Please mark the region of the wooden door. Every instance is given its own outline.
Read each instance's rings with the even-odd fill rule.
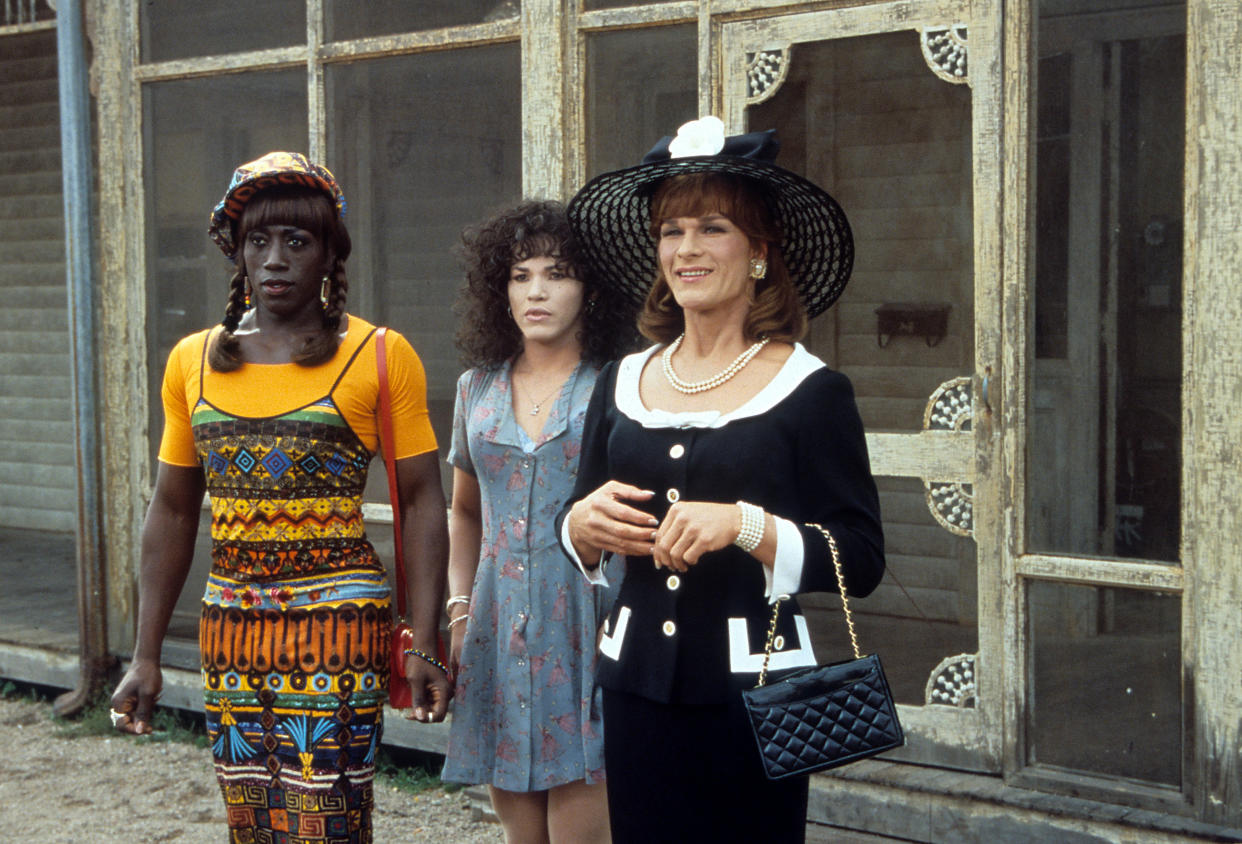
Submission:
[[[854,383],[881,494],[889,572],[876,594],[856,604],[862,647],[881,653],[907,729],[908,745],[895,757],[991,772],[1000,769],[1000,554],[991,398],[998,373],[999,259],[998,19],[987,3],[880,4],[723,23],[719,43],[721,112],[731,132],[777,127],[783,146],[778,162],[822,185],[842,203],[855,234],[856,260],[851,283],[837,306],[814,322],[807,346]],[[808,597],[820,660],[842,654],[841,620],[835,599]]]

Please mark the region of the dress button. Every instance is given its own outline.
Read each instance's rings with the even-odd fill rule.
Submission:
[[[676,631],[676,626],[673,621],[669,620],[663,623],[662,627],[662,631],[665,635],[670,637],[674,635]]]
[[[777,635],[773,642],[773,648],[776,650],[782,650],[784,647],[785,641],[783,636]]]
[[[680,585],[680,580],[679,576],[674,574],[669,576],[666,581],[667,588],[671,591],[674,591],[678,589]]]
[[[666,493],[667,500],[671,503],[676,503],[680,498],[680,492],[675,488],[670,488]]]
[[[671,446],[669,453],[671,458],[676,459],[681,458],[685,452],[685,446],[679,443]]]

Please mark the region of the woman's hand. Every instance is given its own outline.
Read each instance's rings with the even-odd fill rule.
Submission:
[[[657,531],[653,555],[656,566],[682,572],[697,563],[704,553],[721,549],[734,543],[741,529],[741,514],[738,506],[733,504],[693,501],[679,501],[671,506]]]
[[[412,692],[412,707],[405,711],[405,718],[426,723],[443,721],[446,716],[449,701],[452,696],[451,683],[446,673],[417,655],[405,655],[405,680],[410,684]],[[426,652],[434,654],[434,649]]]
[[[448,658],[448,666],[451,675],[455,678],[460,674],[461,657],[466,633],[467,620],[450,625],[450,644]],[[467,613],[463,610],[462,617]]]
[[[652,553],[655,530],[660,524],[653,516],[630,505],[626,501],[649,501],[655,493],[616,481],[609,481],[572,506],[569,516],[569,537],[584,566],[594,568],[600,553],[606,551],[633,556],[644,556]]]
[[[139,735],[153,732],[152,717],[155,704],[162,690],[162,672],[157,662],[149,660],[135,660],[118,685],[110,701],[114,726],[122,732]]]

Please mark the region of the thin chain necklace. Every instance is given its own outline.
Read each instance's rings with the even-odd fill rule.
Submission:
[[[538,416],[543,406],[547,401],[560,393],[568,379],[570,375],[566,375],[564,379],[539,401],[532,403],[532,407],[528,414],[531,416]],[[522,387],[522,391],[529,402],[531,399],[531,395],[529,391]],[[517,373],[514,371],[512,380],[516,386],[517,383]]]
[[[662,352],[662,370],[669,383],[678,391],[684,394],[691,395],[710,390],[727,382],[740,372],[767,344],[771,338],[765,338],[753,344],[736,358],[724,370],[709,378],[695,382],[684,381],[673,371],[672,356],[679,347],[685,337],[684,332]]]

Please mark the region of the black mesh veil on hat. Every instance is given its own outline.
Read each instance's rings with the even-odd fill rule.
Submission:
[[[589,181],[570,202],[566,211],[585,258],[597,280],[614,285],[627,300],[641,306],[658,271],[656,248],[650,233],[650,203],[655,190],[664,179],[678,175],[707,172],[745,177],[755,183],[767,200],[781,234],[779,249],[809,317],[825,312],[841,294],[852,270],[854,250],[850,226],[840,205],[821,187],[772,163],[780,146],[773,130],[727,137],[716,154],[671,157],[669,149],[674,137],[664,137],[636,166],[603,174]]]

